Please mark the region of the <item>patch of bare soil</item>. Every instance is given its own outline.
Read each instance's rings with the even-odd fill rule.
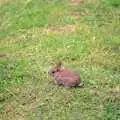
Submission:
[[[80,3],[84,3],[84,0],[71,0],[71,4],[74,5],[76,5]]]
[[[0,59],[3,59],[1,60],[8,58],[8,55],[3,53],[0,53]]]
[[[56,32],[54,33],[58,32],[56,33],[67,32],[74,32],[78,27],[78,26],[74,24],[72,25],[65,25],[63,26],[59,25],[54,27],[50,27],[46,30],[48,33],[51,32]]]
[[[6,57],[6,55],[4,54],[0,54],[0,58]]]
[[[78,12],[72,12],[71,11],[70,16],[77,19],[81,17],[81,14]]]
[[[5,4],[11,1],[12,0],[0,0],[0,5]]]
[[[90,16],[91,15],[88,11],[82,12],[76,12],[74,11],[69,14],[71,17],[72,17],[77,19],[83,16]]]

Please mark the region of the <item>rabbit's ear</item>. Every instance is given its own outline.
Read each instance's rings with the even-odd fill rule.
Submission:
[[[65,67],[62,65],[61,64],[60,71],[63,71]]]
[[[58,68],[62,66],[63,65],[61,61],[57,61],[59,62],[56,62],[56,67],[58,67]]]

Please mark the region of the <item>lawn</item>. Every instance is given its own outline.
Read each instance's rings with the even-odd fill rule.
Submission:
[[[0,120],[120,120],[120,1],[118,0],[0,0]],[[63,87],[59,87],[51,82],[55,81],[45,72],[49,67],[53,63],[58,60],[62,60],[65,65],[79,72],[85,87],[68,89]]]

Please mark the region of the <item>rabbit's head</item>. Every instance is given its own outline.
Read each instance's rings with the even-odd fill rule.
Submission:
[[[51,69],[50,69],[48,73],[52,76],[55,76],[53,75],[57,72],[60,72],[64,70],[64,67],[61,61],[60,61],[56,63],[55,64]]]

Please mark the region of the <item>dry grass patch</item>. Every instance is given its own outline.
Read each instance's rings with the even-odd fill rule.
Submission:
[[[119,94],[120,92],[120,85],[115,86],[114,88],[110,88],[109,90],[112,94],[113,93]]]
[[[26,87],[20,87],[22,88],[18,87],[18,88],[16,87],[7,89],[7,90],[9,94],[7,94],[11,97],[6,98],[4,95],[3,99],[5,99],[5,103],[2,108],[2,112],[1,110],[2,116],[0,118],[8,120],[17,120],[15,119],[20,120],[18,119],[22,120],[26,119],[24,120],[28,119],[26,118],[30,111],[33,111],[31,110],[35,108],[34,107],[40,103],[36,102],[38,101],[36,97],[36,94],[34,90],[28,86]]]

